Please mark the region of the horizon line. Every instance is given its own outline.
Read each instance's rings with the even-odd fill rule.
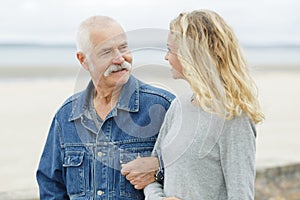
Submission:
[[[72,43],[54,43],[34,42],[0,42],[0,48],[8,47],[9,48],[19,47],[22,48],[76,48],[76,45]],[[300,48],[300,44],[282,43],[266,43],[260,44],[254,43],[256,44],[251,44],[241,43],[242,48],[259,48],[264,49],[273,48],[271,49],[277,48],[281,48],[296,49]],[[159,46],[165,48],[165,43],[159,42],[154,42],[148,43],[150,42],[145,41],[147,46],[149,48],[152,44],[154,48]],[[136,44],[129,44],[129,46],[134,46],[138,44]],[[140,45],[139,43],[139,47],[141,47]]]

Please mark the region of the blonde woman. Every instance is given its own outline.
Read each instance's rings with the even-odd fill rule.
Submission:
[[[237,40],[232,30],[218,14],[209,10],[199,10],[188,13],[182,13],[170,23],[170,29],[168,41],[168,52],[164,58],[169,61],[172,68],[173,78],[186,80],[190,85],[192,93],[175,99],[168,111],[153,152],[160,150],[164,166],[164,185],[155,182],[147,186],[144,191],[147,200],[172,200],[176,199],[193,200],[216,200],[239,199],[245,200],[254,199],[254,194],[256,133],[255,125],[264,119],[258,102],[256,86],[249,74],[248,68]]]

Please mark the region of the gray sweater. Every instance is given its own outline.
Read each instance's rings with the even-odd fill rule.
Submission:
[[[225,120],[212,114],[206,112],[198,106],[193,105],[190,100],[190,95],[183,98],[178,98],[174,100],[167,113],[154,149],[153,154],[155,154],[155,149],[160,149],[162,154],[162,158],[164,162],[165,174],[164,187],[156,182],[149,185],[144,189],[146,200],[160,200],[164,197],[176,196],[178,198],[185,200],[245,200],[254,199],[255,159],[255,137],[256,133],[254,125],[250,119],[244,114],[240,117],[236,117],[231,120]]]

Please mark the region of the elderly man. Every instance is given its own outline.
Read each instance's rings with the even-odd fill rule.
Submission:
[[[111,18],[103,16],[93,16],[84,21],[79,28],[77,38],[77,58],[83,67],[90,73],[91,81],[85,90],[71,97],[63,104],[54,117],[40,161],[37,173],[37,177],[40,193],[40,199],[115,199],[119,200],[144,199],[143,191],[135,189],[133,185],[120,172],[122,164],[127,163],[137,158],[150,156],[152,150],[166,111],[174,97],[171,93],[143,83],[130,75],[132,59],[128,46],[126,35],[120,25]],[[151,173],[150,181],[154,180],[153,175],[158,163],[154,163]],[[151,159],[144,159],[151,164]]]

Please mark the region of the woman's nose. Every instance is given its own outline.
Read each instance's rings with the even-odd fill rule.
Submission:
[[[167,62],[168,60],[168,54],[170,53],[167,52],[164,58]]]

